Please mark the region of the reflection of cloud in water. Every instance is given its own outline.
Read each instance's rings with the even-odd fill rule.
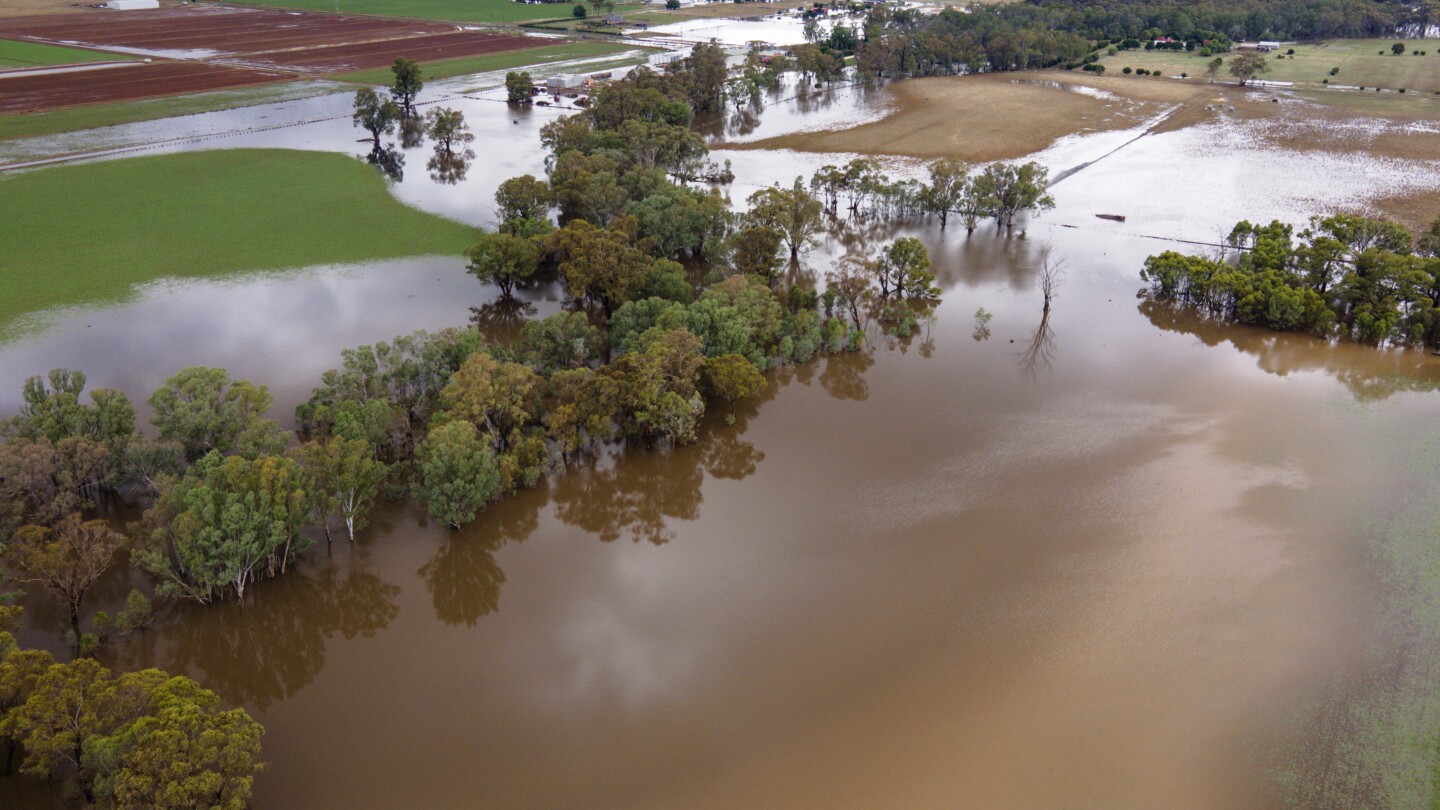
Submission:
[[[840,497],[835,502],[849,505],[837,514],[836,523],[861,531],[893,533],[937,519],[958,516],[982,506],[1002,492],[1018,493],[1009,486],[1024,479],[1029,471],[1048,469],[1116,452],[1131,442],[1162,435],[1177,438],[1201,433],[1206,425],[1184,420],[1169,406],[1135,404],[1121,405],[1079,393],[1049,402],[1038,412],[996,414],[977,420],[971,427],[972,436],[983,437],[980,444],[955,457],[942,459],[913,475],[869,489],[863,497]]]
[[[1440,187],[1440,173],[1433,162],[1419,162],[1352,153],[1286,150],[1266,142],[1265,125],[1224,120],[1144,137],[1113,155],[1091,165],[1055,187],[1056,219],[1098,230],[1210,241],[1227,232],[1237,220],[1304,222],[1312,212],[1365,208],[1375,199]],[[1127,215],[1127,223],[1102,223],[1092,218],[1093,213],[1117,213]],[[1184,166],[1185,182],[1176,183],[1177,166]]]
[[[323,371],[338,364],[341,349],[391,338],[422,328],[432,330],[465,323],[469,306],[495,294],[464,272],[462,258],[429,257],[215,280],[158,283],[142,287],[134,303],[108,308],[63,310],[54,317],[55,324],[0,347],[0,414],[18,409],[22,380],[59,366],[86,371],[92,387],[121,388],[139,405],[169,376],[190,365],[222,366],[237,376],[270,386],[277,399],[273,414],[285,421],[294,405],[306,398]]]

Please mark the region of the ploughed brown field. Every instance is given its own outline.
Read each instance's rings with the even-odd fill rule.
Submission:
[[[148,64],[130,65],[71,73],[49,73],[19,78],[0,79],[0,114],[35,111],[100,101],[130,100],[178,93],[217,90],[282,80],[293,77],[279,72],[240,69],[199,62],[167,61]]]
[[[121,101],[385,67],[399,55],[428,62],[531,47],[528,37],[487,33],[450,24],[268,9],[194,6],[142,11],[105,11],[77,14],[54,14],[0,18],[0,38],[132,52],[155,60],[143,65],[52,73],[19,73],[0,77],[0,114],[43,110],[92,102]]]

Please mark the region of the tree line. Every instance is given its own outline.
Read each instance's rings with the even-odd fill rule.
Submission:
[[[859,36],[840,38],[854,45],[845,51],[844,42],[826,41],[820,47],[843,56],[853,53],[858,70],[863,74],[891,78],[1079,66],[1093,60],[1096,48],[1137,46],[1164,36],[1178,41],[1182,47],[1217,52],[1242,39],[1301,40],[1356,37],[1424,36],[1440,19],[1440,4],[1391,2],[1376,0],[1208,0],[1196,3],[1167,0],[1130,0],[1101,4],[1056,0],[1029,0],[1021,3],[982,5],[925,16],[914,10],[878,6],[868,14]]]
[[[1224,243],[1234,253],[1214,257],[1190,256],[1171,251],[1147,258],[1141,276],[1154,300],[1194,309],[1212,317],[1279,330],[1309,331],[1326,338],[1347,338],[1361,343],[1435,349],[1440,343],[1440,219],[1418,236],[1398,223],[1345,214],[1313,218],[1298,234],[1293,226],[1278,221],[1262,226],[1243,221],[1237,224]]]

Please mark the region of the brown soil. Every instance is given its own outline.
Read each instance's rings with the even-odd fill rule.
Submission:
[[[1177,114],[1202,115],[1206,101],[1215,89],[1162,81],[1134,81],[1060,73],[1024,72],[957,77],[937,77],[898,82],[890,86],[896,109],[884,119],[845,130],[794,134],[726,148],[774,149],[781,148],[802,151],[897,155],[929,159],[948,157],[975,162],[1014,158],[1039,151],[1065,135],[1121,129],[1137,125],[1179,104]],[[1090,87],[1110,94],[1100,99],[1077,91],[1075,87]]]
[[[426,62],[526,48],[538,44],[536,38],[459,30],[452,24],[251,8],[190,6],[146,11],[10,17],[0,19],[0,37],[56,44],[82,44],[97,48],[141,48],[167,55],[183,51],[211,54],[197,60],[173,61],[161,59],[144,66],[37,75],[16,75],[0,81],[0,113],[44,110],[91,102],[126,100],[229,87],[383,67],[401,55]]]
[[[535,46],[538,40],[520,35],[506,36],[473,32],[452,32],[444,34],[327,47],[279,51],[245,56],[244,63],[260,66],[274,66],[326,73],[334,73],[383,67],[392,64],[397,56],[405,56],[423,63],[525,48]]]
[[[174,50],[203,48],[223,53],[242,54],[290,48],[362,42],[455,32],[455,25],[316,13],[298,13],[256,8],[191,6],[157,11],[101,12],[61,16],[49,15],[10,18],[0,21],[0,37],[48,42],[81,43],[101,48],[108,46]]]
[[[188,92],[209,91],[293,79],[291,74],[240,69],[198,62],[165,61],[152,63],[69,73],[57,73],[0,80],[0,114],[45,110],[93,102],[123,101]]]

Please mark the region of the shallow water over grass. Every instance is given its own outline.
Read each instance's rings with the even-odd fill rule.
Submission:
[[[1152,135],[1105,158],[1123,139],[1076,139],[1039,156],[1055,169],[1094,162],[1056,187],[1058,207],[1017,234],[870,225],[864,238],[834,236],[804,261],[801,278],[817,279],[848,246],[913,233],[928,243],[945,296],[934,323],[908,342],[875,337],[872,351],[781,371],[762,401],[743,403],[736,426],[712,419],[694,447],[610,458],[492,507],[460,533],[429,524],[412,508],[384,509],[356,547],[319,548],[283,578],[258,586],[252,605],[167,609],[153,631],[105,653],[117,667],[159,666],[191,674],[265,723],[268,770],[257,779],[257,806],[713,807],[1283,807],[1288,799],[1405,806],[1429,788],[1387,787],[1434,749],[1424,720],[1398,738],[1380,705],[1421,707],[1395,716],[1427,718],[1424,702],[1392,674],[1398,656],[1422,673],[1435,661],[1435,635],[1411,631],[1428,613],[1429,586],[1398,574],[1428,566],[1425,523],[1404,522],[1406,544],[1394,542],[1392,517],[1424,511],[1440,364],[1436,358],[1222,326],[1137,301],[1139,263],[1168,244],[1147,236],[1206,239],[1219,221],[1304,216],[1333,188],[1364,188],[1364,165],[1338,178],[1244,185],[1262,156],[1237,145],[1231,165],[1184,139]],[[210,362],[272,387],[283,419],[345,347],[416,329],[459,325],[494,298],[453,259],[437,258],[150,290],[130,307],[73,314],[50,331],[0,348],[0,410],[12,410],[22,375],[71,364],[139,399],[181,365]],[[478,161],[464,184],[446,187],[411,174],[396,193],[428,209],[483,223],[494,182],[539,166],[533,130],[554,112],[507,115],[495,101],[473,101]],[[734,199],[837,158],[736,151]],[[1033,270],[1046,243],[1067,270],[1052,315],[1044,320]],[[32,596],[30,641],[53,643],[54,605]],[[1173,188],[1189,159],[1220,192]],[[341,131],[319,127],[293,135],[341,149]],[[559,304],[553,288],[526,291],[541,315]],[[105,608],[129,586],[116,575],[92,606]],[[1104,211],[1130,214],[1123,227],[1093,218]]]

